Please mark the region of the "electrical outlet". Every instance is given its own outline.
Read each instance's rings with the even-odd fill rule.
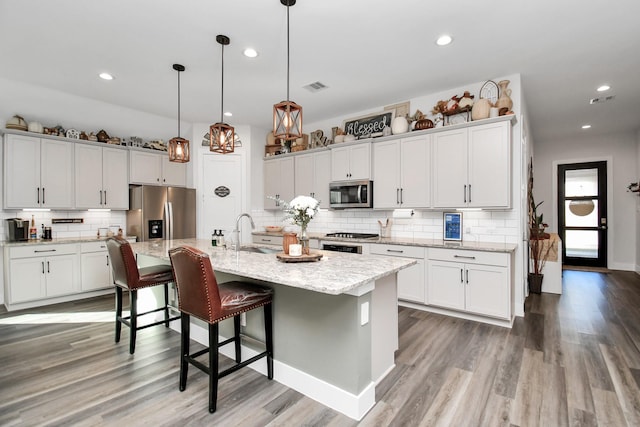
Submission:
[[[245,327],[247,326],[246,313],[241,313],[240,316],[240,322],[241,326]]]

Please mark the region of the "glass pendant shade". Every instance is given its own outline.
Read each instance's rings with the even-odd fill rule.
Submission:
[[[169,160],[173,162],[185,163],[190,161],[190,145],[189,141],[183,138],[179,137],[173,137],[169,142],[168,148],[169,156]]]
[[[190,144],[188,140],[180,137],[180,73],[186,70],[182,64],[173,64],[173,69],[178,73],[178,86],[177,84],[178,92],[178,136],[173,138],[169,142],[168,147],[169,161],[181,163],[185,163],[190,161]]]
[[[274,134],[275,138],[289,141],[303,137],[302,130],[302,107],[294,102],[292,101],[283,101],[274,105],[273,115],[274,123]]]
[[[233,127],[225,123],[217,123],[210,126],[209,136],[210,142],[210,151],[223,154],[234,153],[235,131]]]

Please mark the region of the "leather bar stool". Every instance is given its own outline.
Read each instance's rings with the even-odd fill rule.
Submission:
[[[135,353],[136,331],[161,324],[169,328],[169,322],[181,318],[178,316],[170,317],[168,299],[168,284],[174,281],[171,265],[155,265],[138,269],[137,263],[130,244],[124,239],[113,237],[107,239],[106,243],[110,257],[114,283],[116,287],[116,316],[115,343],[120,341],[122,323],[130,328],[130,354]],[[154,286],[164,286],[164,306],[138,314],[137,305],[137,290]],[[164,310],[164,320],[138,326],[138,317]],[[130,316],[122,317],[122,308],[123,290],[129,291],[130,299]]]
[[[186,388],[188,365],[193,365],[209,375],[209,412],[213,413],[216,409],[218,379],[223,377],[262,358],[267,357],[267,376],[270,381],[273,377],[272,290],[268,288],[248,283],[233,281],[218,285],[208,254],[191,247],[183,246],[169,251],[178,290],[179,308],[181,312],[181,334],[180,379],[179,388],[182,392]],[[263,306],[265,330],[265,351],[245,361],[241,360],[240,314]],[[209,347],[190,355],[190,315],[208,323]],[[235,343],[235,365],[221,372],[218,371],[218,348],[231,342]],[[229,318],[234,318],[234,336],[219,343],[219,322]],[[208,366],[195,359],[207,352],[209,357]]]

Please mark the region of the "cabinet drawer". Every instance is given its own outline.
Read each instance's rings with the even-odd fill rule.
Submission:
[[[407,246],[401,245],[379,244],[372,244],[370,248],[370,253],[373,254],[393,256],[414,258],[423,259],[425,256],[425,248],[421,247]]]
[[[81,253],[98,252],[106,251],[107,249],[106,242],[104,241],[96,241],[92,242],[87,242],[81,243],[80,247]]]
[[[509,255],[505,253],[488,252],[452,249],[429,248],[428,253],[428,258],[432,260],[437,260],[459,262],[470,264],[479,264],[501,266],[505,267],[508,266],[509,260]]]
[[[253,235],[252,238],[253,243],[260,244],[278,245],[282,245],[283,243],[283,237],[277,236],[269,236],[257,235]]]
[[[10,259],[36,257],[51,256],[73,254],[77,253],[77,244],[48,244],[38,245],[34,245],[10,248]]]

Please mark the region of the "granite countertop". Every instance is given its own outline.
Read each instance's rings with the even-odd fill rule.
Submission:
[[[38,239],[32,240],[11,242],[5,241],[0,242],[0,246],[11,247],[39,245],[64,244],[70,244],[105,241],[107,238],[106,236],[98,238],[94,236],[95,237],[78,237],[56,238],[49,240]],[[126,236],[125,239],[130,239],[134,240],[137,238],[134,236]]]
[[[186,245],[194,247],[209,254],[214,270],[245,277],[333,295],[343,294],[417,263],[413,259],[375,255],[363,255],[313,250],[323,254],[322,260],[315,262],[285,263],[278,260],[275,254],[258,253],[241,251],[237,253],[233,250],[219,247],[212,247],[210,240],[198,239],[183,239],[155,242],[140,242],[132,244],[133,252],[169,261],[168,250],[171,248]],[[249,245],[255,247],[260,245]]]
[[[336,241],[354,243],[387,244],[410,246],[427,247],[482,251],[512,253],[517,249],[518,245],[511,243],[478,242],[472,241],[453,242],[434,239],[408,238],[399,238],[395,237],[385,238],[361,239],[351,238],[347,239],[338,237],[326,237],[324,233],[308,233],[310,238],[326,241]],[[282,232],[275,233],[263,231],[255,231],[251,234],[276,237],[282,237]]]

